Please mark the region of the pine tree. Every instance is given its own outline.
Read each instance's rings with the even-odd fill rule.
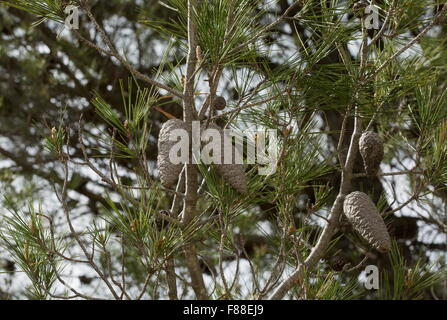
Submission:
[[[170,0],[137,6],[137,1],[4,0],[0,9],[0,114],[2,118],[0,155],[10,161],[0,170],[3,199],[0,216],[0,245],[6,250],[0,256],[5,262],[4,282],[27,282],[27,291],[0,288],[0,297],[44,299],[183,299],[354,299],[446,299],[446,246],[447,125],[445,47],[447,2],[428,0],[348,1]],[[169,154],[163,131],[169,121],[188,133],[188,151],[192,151],[194,127],[228,129],[246,136],[241,154],[246,164],[194,163],[190,157],[185,165],[160,164]],[[368,264],[379,266],[381,288],[368,291],[358,277]],[[278,139],[267,141],[268,153],[258,155],[253,164],[248,150],[273,131]],[[79,15],[79,29],[67,30],[67,6],[74,5]],[[374,229],[378,225],[387,245],[376,249]],[[274,160],[274,172],[261,175],[265,158]],[[361,135],[372,131],[378,147],[366,145]],[[214,142],[218,160],[229,151]],[[361,200],[344,202],[361,193]],[[170,184],[159,178],[168,173]],[[20,278],[16,273],[21,270],[27,279]]]

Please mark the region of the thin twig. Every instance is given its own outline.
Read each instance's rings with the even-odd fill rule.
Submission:
[[[294,3],[290,5],[280,17],[268,25],[264,27],[257,33],[255,35],[245,42],[236,47],[236,48],[232,50],[236,53],[243,49],[255,41],[259,38],[264,35],[269,31],[274,28],[285,20],[292,11],[302,3],[301,1],[295,1]]]
[[[411,174],[423,174],[423,171],[419,171],[415,170],[411,169],[413,170],[405,170],[396,172],[378,173],[377,176],[393,176]],[[356,173],[352,175],[352,178],[360,178],[369,176],[367,174],[367,173]]]
[[[194,84],[194,79],[193,74],[195,73],[197,60],[196,53],[197,42],[196,35],[196,28],[194,18],[196,4],[196,0],[188,0],[188,15],[187,19],[188,37],[188,50],[186,72],[183,95],[183,116],[188,129],[189,137],[192,138],[192,121],[197,117],[195,109]],[[197,177],[197,167],[193,164],[185,164],[186,169],[185,194],[182,222],[184,226],[188,226],[193,220],[196,214],[197,192],[198,188]],[[191,278],[192,286],[197,298],[202,300],[209,298],[204,284],[203,275],[197,255],[194,241],[186,241],[184,248],[186,262]]]
[[[440,18],[446,13],[447,9],[447,3],[445,3],[440,11],[435,15],[430,23],[417,35],[408,43],[400,49],[379,66],[376,70],[367,76],[367,78],[373,78],[381,71],[390,63],[396,58],[411,47],[414,44],[418,41],[429,31],[434,27],[439,19]]]
[[[102,39],[109,49],[110,53],[104,50],[99,50],[102,52],[114,57],[120,61],[126,69],[137,77],[141,80],[146,82],[151,85],[165,90],[175,96],[181,98],[183,97],[182,93],[164,84],[150,78],[137,70],[122,56],[118,52],[115,46],[110,38],[105,31],[99,24],[94,16],[91,12],[87,5],[84,4],[80,7],[83,8],[89,18],[96,28],[100,34]]]

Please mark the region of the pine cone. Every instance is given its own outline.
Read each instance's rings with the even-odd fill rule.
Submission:
[[[178,141],[169,141],[170,134],[173,130],[178,129],[187,129],[186,125],[183,121],[176,119],[175,120],[171,119],[164,123],[161,129],[159,134],[158,147],[158,151],[157,164],[159,172],[162,185],[166,187],[169,187],[175,184],[181,171],[183,167],[183,164],[172,164],[169,158],[169,153],[171,149]]]
[[[342,271],[344,266],[347,264],[347,263],[344,257],[339,255],[335,256],[330,260],[330,267],[335,271]]]
[[[356,191],[346,196],[343,206],[344,212],[347,218],[353,226],[356,231],[373,247],[384,253],[390,250],[391,244],[390,236],[382,218],[379,213],[376,207],[368,195],[362,192]]]
[[[221,110],[225,109],[227,103],[225,98],[221,96],[216,96],[213,101],[213,107],[217,110]]]
[[[241,193],[247,193],[247,181],[243,164],[233,164],[235,163],[227,164],[224,163],[224,131],[218,126],[216,124],[210,123],[208,128],[217,130],[220,132],[221,140],[221,160],[219,164],[215,164],[218,172],[235,190]],[[238,148],[234,147],[233,146],[232,151],[233,156],[237,152],[239,152]],[[219,146],[213,146],[213,150],[218,150]],[[203,125],[201,130],[203,131],[207,128]],[[209,143],[213,143],[213,141]]]
[[[245,175],[245,171],[243,165],[239,164],[224,164],[220,165],[217,165],[217,170],[232,187],[237,191],[243,194],[247,192],[247,180]]]
[[[370,176],[376,176],[380,168],[380,164],[383,159],[384,155],[384,147],[382,142],[378,134],[371,131],[367,131],[362,134],[359,140],[359,150],[361,155],[363,159],[364,166],[366,173]]]

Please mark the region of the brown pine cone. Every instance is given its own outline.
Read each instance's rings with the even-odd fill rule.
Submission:
[[[337,256],[332,257],[329,262],[330,266],[333,270],[338,272],[343,270],[343,268],[347,263],[346,259],[342,256],[341,255],[337,255]]]
[[[347,218],[355,229],[371,246],[384,253],[390,250],[391,246],[391,240],[386,226],[375,205],[366,193],[355,191],[346,196],[343,206],[344,212]]]
[[[178,129],[187,129],[185,124],[182,120],[174,119],[176,120],[171,119],[164,123],[161,129],[159,134],[158,145],[158,149],[157,164],[162,185],[166,187],[170,187],[175,184],[183,168],[183,164],[172,164],[169,158],[169,153],[171,149],[178,141],[169,141],[170,134],[173,130]]]
[[[225,153],[224,146],[224,131],[220,127],[213,123],[210,123],[208,128],[217,130],[220,134],[221,139],[220,143],[221,143],[220,149],[221,149],[221,160],[219,164],[215,164],[217,170],[222,177],[237,191],[241,193],[247,193],[247,179],[245,174],[245,170],[243,164],[237,164],[233,163],[227,164],[224,163],[224,157]],[[237,152],[239,152],[238,148],[234,147],[233,146],[232,151],[233,156]],[[213,145],[213,150],[218,150],[219,146]],[[204,124],[202,127],[202,132],[206,129]],[[211,144],[213,144],[212,140]]]
[[[363,159],[364,166],[366,173],[370,176],[376,176],[380,168],[381,161],[383,160],[384,154],[384,148],[383,143],[377,133],[371,131],[367,131],[362,134],[359,140],[359,150],[361,155]]]
[[[227,103],[225,98],[221,96],[216,96],[213,101],[213,105],[214,109],[218,110],[222,110],[226,108]]]

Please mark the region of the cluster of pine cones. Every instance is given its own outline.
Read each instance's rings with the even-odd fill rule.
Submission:
[[[390,237],[384,222],[375,205],[368,195],[362,192],[356,191],[346,196],[343,204],[344,214],[358,233],[373,247],[382,252],[390,251],[391,243]],[[161,182],[164,186],[169,187],[175,184],[183,168],[183,164],[175,164],[171,163],[169,155],[171,149],[176,142],[169,139],[171,132],[176,129],[186,129],[186,124],[181,120],[176,119],[165,122],[160,130],[158,145],[159,151],[157,159]],[[217,142],[209,142],[216,144],[212,146],[213,150],[220,150],[221,159],[220,163],[215,164],[218,173],[237,191],[241,193],[247,193],[247,181],[243,165],[234,163],[228,164],[224,164],[224,131],[214,123],[209,123],[208,128],[217,130],[221,135],[220,147]],[[368,131],[363,133],[359,141],[359,150],[363,160],[365,170],[368,176],[375,176],[378,172],[384,155],[383,144],[379,136],[375,132]],[[203,130],[207,129],[204,123],[200,129]],[[219,104],[223,104],[223,99],[218,99]],[[237,152],[237,148],[233,147],[233,151]]]
[[[390,250],[391,242],[387,228],[382,218],[375,205],[368,195],[362,192],[356,191],[346,196],[343,206],[345,215],[355,229],[371,246],[384,253]],[[384,152],[383,144],[377,133],[369,131],[363,133],[359,140],[359,150],[363,160],[365,170],[368,176],[372,177],[377,175],[379,170],[381,161],[383,160]]]
[[[159,170],[160,178],[162,185],[169,188],[175,184],[183,168],[183,163],[175,164],[170,161],[169,154],[172,148],[177,142],[169,139],[172,131],[176,129],[182,129],[186,130],[186,123],[181,120],[175,119],[171,119],[164,123],[159,133],[157,165]],[[221,159],[220,163],[216,163],[214,164],[219,174],[237,191],[243,194],[247,192],[247,180],[243,164],[238,164],[234,163],[226,164],[224,162],[224,130],[215,124],[213,123],[209,123],[208,128],[215,129],[220,133],[221,141],[220,147],[218,143],[219,142],[211,141],[209,147],[213,150],[219,150],[220,148]],[[218,95],[213,102],[213,107],[217,110],[223,110],[226,105],[226,99]],[[207,129],[206,125],[202,123],[201,130],[202,132]],[[237,148],[233,147],[232,153],[238,152]]]

